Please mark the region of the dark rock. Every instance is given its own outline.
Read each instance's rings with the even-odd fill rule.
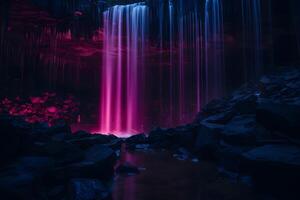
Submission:
[[[243,145],[248,145],[255,144],[256,140],[256,135],[258,131],[256,124],[255,117],[256,116],[250,115],[240,115],[242,116],[237,116],[232,119],[229,123],[225,125],[224,129],[220,133],[221,139],[230,144]]]
[[[78,131],[72,134],[72,138],[75,139],[85,138],[91,136],[92,136],[92,134],[88,132],[81,130],[79,131]]]
[[[129,143],[139,144],[143,144],[147,143],[147,138],[145,134],[137,134],[139,135],[134,135],[126,139],[126,143],[131,144]]]
[[[70,126],[64,121],[62,120],[58,123],[57,123],[53,126],[48,129],[48,134],[61,133],[61,132],[70,134],[72,133],[71,130]]]
[[[7,167],[6,170],[2,170],[0,174],[0,193],[7,195],[12,199],[33,199],[33,194],[37,194],[43,179],[47,173],[54,167],[54,162],[51,158],[45,157],[23,157],[16,162],[12,165]]]
[[[22,154],[27,148],[31,146],[32,142],[32,138],[29,134],[31,129],[31,126],[20,118],[14,118],[9,116],[3,115],[1,115],[0,118],[0,158],[1,156],[0,165],[2,165],[13,160]]]
[[[241,114],[255,114],[255,110],[257,105],[257,96],[254,94],[253,93],[243,96],[235,102],[234,108],[236,111],[237,112]]]
[[[256,117],[258,122],[268,129],[272,131],[278,131],[280,132],[296,138],[300,138],[299,129],[300,131],[300,125],[299,121],[300,117],[300,106],[292,105],[276,104],[269,102],[263,102],[265,103],[260,103],[256,111]]]
[[[47,195],[49,198],[50,199],[63,199],[65,197],[65,193],[66,189],[64,185],[57,185],[53,187],[50,187],[47,193]]]
[[[13,199],[26,199],[33,199],[34,189],[35,188],[34,175],[30,172],[10,171],[5,174],[1,173],[0,176],[0,190],[1,198],[6,197],[4,198]]]
[[[134,135],[130,137],[125,140],[126,146],[129,149],[135,149],[137,144],[147,144],[148,142],[147,138],[145,134],[137,134],[139,135]]]
[[[191,154],[187,149],[183,148],[179,148],[173,155],[173,157],[179,160],[183,161],[189,159],[191,156]]]
[[[109,196],[110,192],[108,187],[107,187],[100,181],[96,179],[74,179],[70,181],[69,188],[69,199],[72,200],[101,200],[105,199]]]
[[[216,159],[216,155],[218,148],[218,135],[220,131],[220,127],[224,127],[222,126],[212,124],[204,123],[200,125],[197,132],[197,136],[195,144],[195,152],[203,159],[213,160]]]
[[[178,128],[175,129],[173,134],[172,137],[172,142],[179,145],[181,147],[183,147],[189,149],[193,149],[197,135],[198,125],[188,125]]]
[[[98,134],[96,135],[95,133],[95,135],[87,137],[76,139],[74,139],[68,140],[68,143],[75,144],[81,147],[82,148],[88,148],[94,145],[99,144],[105,144],[110,143],[113,139],[117,139],[113,136],[111,136]]]
[[[113,139],[108,143],[103,145],[110,147],[112,149],[116,150],[121,149],[121,147],[123,143],[123,139],[117,138],[118,139]]]
[[[155,148],[167,148],[171,146],[172,144],[170,140],[172,134],[171,133],[169,130],[157,128],[157,129],[152,130],[148,135],[148,141],[151,146]]]
[[[85,153],[85,158],[87,161],[91,161],[96,163],[97,164],[98,162],[102,163],[103,161],[104,160],[111,157],[114,157],[114,151],[111,149],[103,145],[94,145],[94,146],[88,149]]]
[[[300,167],[300,148],[296,146],[288,145],[266,145],[264,146],[255,148],[243,154],[243,157],[250,162],[254,162],[254,163],[259,165],[260,164],[279,165],[283,165],[298,168]]]
[[[149,144],[136,144],[134,148],[138,150],[148,150],[150,146]]]
[[[35,136],[36,140],[41,138],[46,140],[50,137],[57,134],[61,133],[65,133],[67,135],[71,135],[71,129],[70,127],[65,121],[61,120],[55,125],[49,127],[48,124],[44,123],[37,123],[33,124],[33,126],[31,132],[32,135]]]
[[[300,148],[296,146],[286,145],[266,145],[264,146],[255,148],[243,154],[243,160],[242,165],[243,169],[252,175],[255,183],[258,188],[280,195],[288,199],[291,197],[295,198],[295,194],[299,196],[299,188],[298,184],[300,176]]]
[[[203,116],[208,116],[220,113],[226,111],[228,108],[228,102],[224,99],[216,99],[218,100],[214,100],[208,103],[202,110]]]
[[[48,171],[54,167],[55,165],[55,163],[53,159],[48,157],[36,157],[32,156],[30,157],[23,157],[18,160],[17,165],[16,163],[17,168],[25,170],[30,171],[36,174],[36,173],[40,173],[41,174]]]
[[[71,178],[97,178],[110,179],[113,175],[114,172],[113,167],[116,160],[116,156],[114,151],[110,148],[104,145],[95,145],[85,151],[85,159],[79,162],[64,166],[56,168],[53,172],[53,178],[59,180],[68,180]]]
[[[83,159],[84,159],[84,153],[78,146],[65,142],[53,141],[51,141],[45,144],[40,144],[40,146],[36,148],[35,152],[38,152],[38,154],[53,157],[56,161],[57,162],[61,164],[66,164],[74,162],[77,162]]]
[[[129,175],[134,174],[138,174],[140,172],[138,168],[129,163],[124,163],[120,165],[116,168],[116,173],[124,175],[124,174]]]
[[[219,163],[219,165],[223,167],[225,170],[229,170],[235,172],[240,173],[241,169],[241,166],[240,166],[242,154],[248,151],[254,147],[248,146],[236,145],[232,145],[228,144],[223,141],[221,141],[218,149],[217,155]]]
[[[228,111],[221,113],[210,116],[203,120],[204,121],[208,123],[215,124],[223,124],[223,125],[227,123],[235,116],[235,112],[231,110],[229,111]]]
[[[56,133],[58,134],[54,134],[51,138],[51,140],[61,142],[67,140],[67,138],[70,136],[68,134],[64,133]]]
[[[156,128],[154,129],[148,133],[148,139],[149,143],[154,143],[165,139],[169,137],[167,136],[171,134],[170,133],[168,129]]]
[[[156,129],[151,131],[148,136],[148,142],[152,148],[162,148],[175,149],[180,147],[193,148],[197,133],[197,126],[199,125],[185,125],[187,126],[182,126],[171,129]]]

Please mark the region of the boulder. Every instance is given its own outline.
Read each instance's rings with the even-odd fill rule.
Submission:
[[[58,134],[54,134],[51,138],[51,140],[56,141],[62,142],[66,140],[70,137],[69,134],[63,133],[56,133]]]
[[[24,171],[26,172],[14,171],[10,171],[5,174],[2,172],[0,175],[0,190],[1,198],[21,200],[26,199],[34,199],[33,197],[35,185],[34,180],[34,175],[30,172]]]
[[[218,149],[217,156],[220,166],[222,166],[223,169],[238,173],[240,173],[241,169],[240,162],[241,164],[241,155],[246,152],[253,148],[254,147],[248,146],[236,145],[232,145],[228,144],[223,141],[221,141]]]
[[[197,135],[195,145],[195,152],[203,159],[213,160],[216,159],[216,155],[218,148],[218,136],[220,129],[220,127],[224,127],[222,126],[213,124],[205,123],[203,122],[199,127],[197,131]]]
[[[235,112],[233,110],[229,110],[229,111],[224,112],[212,115],[208,117],[203,120],[204,121],[207,123],[215,124],[219,124],[223,125],[228,123],[235,115]]]
[[[197,133],[197,125],[185,125],[187,126],[182,126],[174,128],[166,129],[155,129],[150,132],[148,136],[148,142],[152,148],[161,148],[176,149],[180,147],[193,148]]]
[[[277,104],[269,102],[263,102],[258,105],[258,107],[256,111],[256,118],[258,122],[268,129],[272,131],[277,131],[292,137],[299,138],[300,138],[299,129],[300,131],[300,125],[299,121],[300,117],[300,106],[294,105],[281,104]]]
[[[217,100],[213,100],[207,104],[203,109],[202,107],[202,116],[208,116],[216,114],[221,113],[229,109],[228,101],[225,99],[215,99]]]
[[[10,161],[12,161],[22,154],[27,148],[31,146],[32,142],[32,138],[30,134],[31,126],[23,120],[20,118],[15,118],[5,115],[1,115],[0,118],[0,157],[1,157],[0,161],[0,165],[2,165]]]
[[[114,172],[113,168],[116,160],[116,155],[114,151],[110,148],[104,145],[94,145],[85,151],[85,157],[82,161],[63,166],[56,168],[53,172],[53,178],[58,181],[60,180],[64,181],[68,180],[72,178],[94,178],[109,179],[113,176]]]
[[[300,148],[297,146],[288,145],[267,145],[255,148],[247,152],[242,155],[242,169],[252,175],[256,185],[260,189],[266,190],[279,195],[283,195],[287,200],[296,195],[300,196],[299,193],[300,166]]]
[[[61,133],[61,132],[69,134],[73,133],[71,131],[71,127],[63,120],[62,120],[60,121],[53,126],[51,126],[48,130],[48,134],[52,134],[50,135],[57,133]]]
[[[66,164],[80,161],[84,159],[84,152],[77,146],[76,145],[65,142],[53,141],[51,141],[47,143],[39,143],[35,145],[39,145],[32,151],[35,152],[39,155],[44,155],[49,156],[55,159],[57,163],[62,164]]]
[[[156,128],[157,129],[153,129],[148,135],[148,141],[150,145],[151,143],[151,147],[156,148],[169,148],[172,144],[170,139],[172,134],[170,130],[166,129]]]
[[[85,131],[77,131],[77,132],[70,134],[72,133],[66,132],[68,133],[62,132],[54,133],[51,135],[50,136],[52,140],[59,141],[60,141],[77,140],[85,138],[92,136],[94,136],[90,133]]]
[[[54,167],[54,162],[51,158],[45,157],[22,157],[17,161],[0,172],[0,193],[6,195],[4,196],[10,199],[34,199],[32,195],[34,194],[38,194],[41,186],[43,178],[45,178],[47,173]]]
[[[48,188],[47,195],[48,199],[64,199],[66,196],[66,194],[65,194],[67,190],[65,185],[61,185],[62,184],[58,183],[59,185],[55,185]]]
[[[35,174],[42,174],[49,171],[54,168],[55,164],[55,162],[52,158],[48,157],[29,156],[27,157],[22,157],[17,161],[16,166],[19,169],[26,170],[34,173]]]
[[[126,175],[138,174],[140,172],[138,168],[133,165],[129,163],[124,163],[120,165],[116,168],[116,173],[123,175],[125,174]]]
[[[106,146],[111,148],[112,149],[117,150],[121,149],[123,143],[123,139],[117,138],[116,139],[112,139],[109,143],[103,144]]]
[[[251,93],[249,94],[243,95],[239,98],[236,101],[233,107],[234,110],[240,114],[255,114],[255,110],[257,105],[257,96],[255,94]]]
[[[183,147],[189,149],[193,149],[197,135],[197,133],[198,125],[192,125],[188,124],[188,125],[176,128],[175,128],[171,138],[171,142],[178,145],[173,146],[176,148],[181,147]]]
[[[251,145],[255,144],[256,140],[256,135],[258,131],[254,115],[241,115],[234,117],[229,123],[225,125],[223,130],[220,133],[220,138],[226,142],[226,143],[234,145]]]
[[[65,121],[61,120],[58,123],[53,126],[51,126],[49,127],[47,123],[35,123],[32,128],[31,133],[35,138],[35,140],[47,140],[53,136],[60,133],[63,133],[67,135],[71,135],[71,129],[70,127]]]
[[[72,179],[69,184],[69,199],[72,200],[101,200],[106,199],[110,196],[110,191],[108,187],[106,186],[100,181],[96,179]]]
[[[293,168],[297,168],[300,169],[300,148],[297,146],[287,145],[281,144],[283,145],[267,145],[255,148],[243,154],[243,157],[248,161],[256,165],[265,164],[271,166],[279,166],[279,165]]]
[[[134,135],[130,137],[125,140],[126,146],[129,149],[135,149],[137,144],[147,144],[148,142],[148,140],[145,134],[137,134],[139,135]]]
[[[112,149],[107,147],[104,145],[95,145],[90,148],[86,150],[85,155],[85,160],[87,161],[91,161],[95,163],[96,164],[100,164],[107,159],[112,158],[114,158],[115,155],[113,150]]]
[[[81,130],[77,131],[76,132],[72,134],[72,138],[75,139],[85,138],[91,136],[92,136],[92,134],[88,132]]]
[[[79,146],[80,147],[85,149],[97,144],[105,144],[109,143],[114,139],[116,139],[116,137],[108,135],[95,134],[95,135],[87,137],[71,139],[72,140],[68,140],[68,143],[74,144]]]

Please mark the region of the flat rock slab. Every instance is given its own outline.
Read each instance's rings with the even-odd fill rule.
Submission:
[[[279,164],[290,165],[298,166],[300,169],[300,148],[296,146],[284,145],[264,145],[266,146],[259,147],[251,150],[243,154],[243,157],[247,159],[248,160],[256,162],[267,162],[275,164]]]

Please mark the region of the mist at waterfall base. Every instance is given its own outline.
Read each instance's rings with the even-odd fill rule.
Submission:
[[[86,128],[93,132],[123,136],[148,131],[156,127],[171,127],[191,123],[203,106],[213,99],[226,95],[231,90],[245,82],[257,78],[274,61],[272,56],[263,57],[263,53],[268,56],[272,50],[269,40],[263,40],[262,33],[266,28],[262,29],[262,19],[271,23],[272,18],[265,20],[261,14],[262,7],[271,9],[259,0],[237,0],[234,9],[219,0],[176,0],[156,0],[158,1],[134,2],[124,5],[95,5],[88,7],[89,3],[79,6],[63,5],[67,10],[71,10],[72,16],[63,18],[53,4],[55,18],[46,12],[42,12],[27,2],[12,1],[11,9],[5,14],[19,17],[8,18],[4,16],[1,19],[1,55],[3,65],[15,66],[13,69],[1,67],[1,75],[15,77],[16,82],[9,85],[14,89],[7,91],[25,94],[47,89],[67,93],[73,93],[81,100],[79,123],[74,125],[77,129]],[[235,19],[230,14],[235,8],[241,19]],[[34,18],[37,14],[40,16],[38,20]],[[10,59],[17,56],[22,59]],[[16,44],[15,37],[20,41]]]

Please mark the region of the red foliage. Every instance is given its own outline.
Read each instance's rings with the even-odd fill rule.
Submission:
[[[71,123],[76,121],[79,110],[79,104],[77,100],[72,96],[68,96],[64,98],[60,97],[55,93],[50,93],[46,92],[39,96],[32,96],[26,99],[24,99],[17,97],[13,99],[5,98],[0,101],[0,114],[9,114],[15,116],[20,116],[24,117],[27,122],[32,123],[43,122],[47,122],[50,126],[55,124],[60,120],[64,120],[67,122]]]

